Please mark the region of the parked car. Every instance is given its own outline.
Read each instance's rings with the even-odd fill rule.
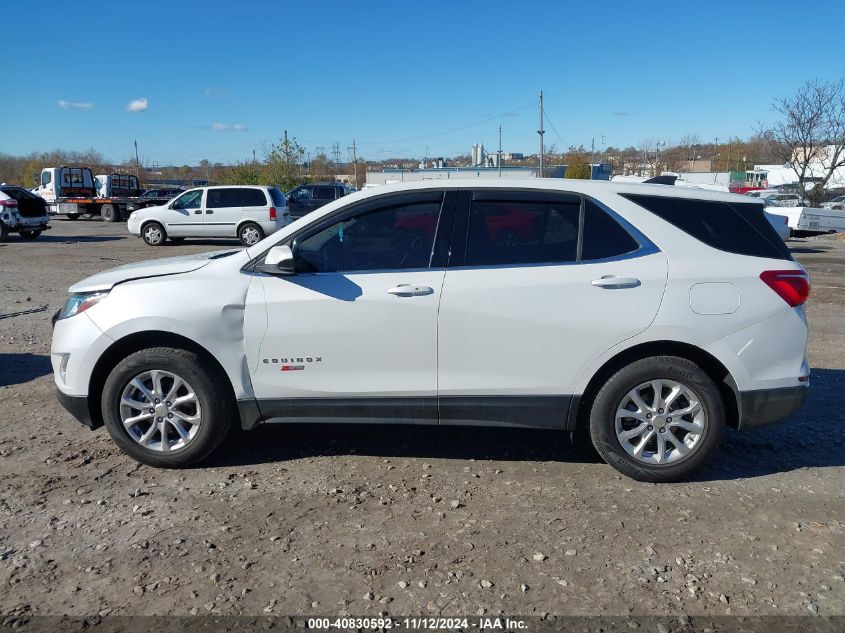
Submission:
[[[244,246],[252,246],[291,221],[283,193],[278,188],[262,186],[217,186],[191,189],[164,205],[148,207],[131,213],[127,224],[129,232],[142,238],[150,246],[162,246],[168,239],[179,241],[187,237],[237,237]]]
[[[761,190],[759,191],[753,191],[747,194],[750,197],[756,197],[762,199],[767,206],[772,207],[792,207],[805,205],[806,201],[805,198],[796,192],[783,192],[768,190]]]
[[[95,429],[104,423],[118,447],[140,462],[161,467],[183,467],[206,458],[226,437],[233,420],[247,430],[266,422],[376,422],[535,427],[571,432],[587,429],[598,452],[616,469],[639,480],[669,481],[687,477],[711,458],[726,427],[753,427],[782,419],[802,404],[808,385],[806,302],[810,279],[763,216],[763,204],[740,196],[692,189],[583,180],[430,181],[387,186],[345,197],[247,249],[171,258],[120,267],[76,283],[56,318],[51,354],[60,402],[83,423]],[[492,238],[486,218],[515,207],[535,218],[538,229],[501,242]],[[414,225],[438,227],[434,233],[408,228],[409,217]]]
[[[22,238],[31,240],[35,239],[44,231],[50,229],[47,202],[39,196],[22,187],[0,184],[0,242],[5,241],[9,233],[18,233]]]
[[[768,211],[764,211],[764,215],[780,237],[785,241],[788,240],[791,235],[791,231],[788,222],[789,218],[785,215],[775,214]]]
[[[350,193],[350,189],[342,183],[334,182],[326,182],[324,183],[315,183],[298,186],[286,194],[287,203],[290,210],[291,218],[295,220],[329,203]]]
[[[845,209],[845,195],[841,195],[821,204],[821,208],[828,209],[835,209],[840,210]]]
[[[183,189],[173,188],[163,188],[159,189],[149,189],[144,191],[140,196],[142,200],[155,199],[171,199],[182,193]]]

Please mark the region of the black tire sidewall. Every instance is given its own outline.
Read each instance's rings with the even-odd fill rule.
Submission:
[[[25,231],[21,231],[21,236],[23,239],[32,240],[37,239],[40,235],[42,231],[36,230],[27,230]]]
[[[600,390],[595,399],[590,414],[590,433],[594,446],[606,462],[624,474],[639,481],[666,482],[686,479],[708,461],[721,440],[725,425],[725,414],[723,401],[718,389],[706,373],[694,363],[683,358],[663,356],[645,359],[631,364],[614,374]],[[676,464],[660,465],[648,465],[637,461],[624,450],[616,436],[615,427],[615,413],[619,404],[631,388],[648,381],[661,378],[678,381],[688,386],[698,395],[707,417],[705,432],[693,454]]]
[[[204,459],[220,444],[227,434],[234,416],[232,404],[225,395],[226,389],[219,383],[223,378],[213,371],[209,371],[198,355],[184,350],[165,348],[154,348],[134,353],[123,360],[113,369],[106,380],[102,393],[101,406],[104,423],[110,435],[121,449],[137,461],[151,466],[173,468],[190,466]],[[139,374],[152,369],[159,369],[172,372],[187,381],[194,389],[202,409],[202,422],[196,436],[186,448],[167,453],[146,449],[129,436],[120,419],[119,404],[123,390],[130,380]]]

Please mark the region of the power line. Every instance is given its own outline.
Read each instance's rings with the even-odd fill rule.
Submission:
[[[436,136],[453,133],[465,129],[486,123],[500,118],[507,115],[527,109],[536,105],[536,101],[532,103],[471,123],[454,128],[420,136],[394,140],[390,141],[367,141],[358,144],[361,145],[384,145],[409,142],[426,139]]]

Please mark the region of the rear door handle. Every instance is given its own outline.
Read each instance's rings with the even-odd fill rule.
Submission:
[[[215,212],[212,210],[205,210],[206,214],[212,214]]]
[[[388,293],[397,296],[420,296],[432,294],[434,292],[432,288],[427,286],[418,286],[407,284],[401,284],[387,290]]]
[[[613,275],[606,275],[594,280],[590,283],[596,287],[610,289],[632,288],[640,286],[641,284],[640,280],[635,278],[621,277]]]

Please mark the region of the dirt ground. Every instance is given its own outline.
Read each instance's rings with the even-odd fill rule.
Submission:
[[[126,233],[125,225],[56,219],[52,230],[33,243],[12,236],[0,249],[0,615],[279,614],[416,614],[737,615],[845,615],[845,405],[845,241],[797,240],[789,243],[812,277],[810,360],[813,367],[811,396],[804,408],[780,425],[728,435],[714,462],[694,482],[668,485],[641,484],[622,477],[589,450],[571,448],[567,436],[540,431],[402,427],[268,426],[236,435],[209,463],[186,471],[166,471],[140,466],[119,452],[103,429],[92,433],[75,422],[56,402],[49,358],[52,313],[63,303],[67,286],[81,278],[124,262],[222,248],[220,240],[152,248]]]

